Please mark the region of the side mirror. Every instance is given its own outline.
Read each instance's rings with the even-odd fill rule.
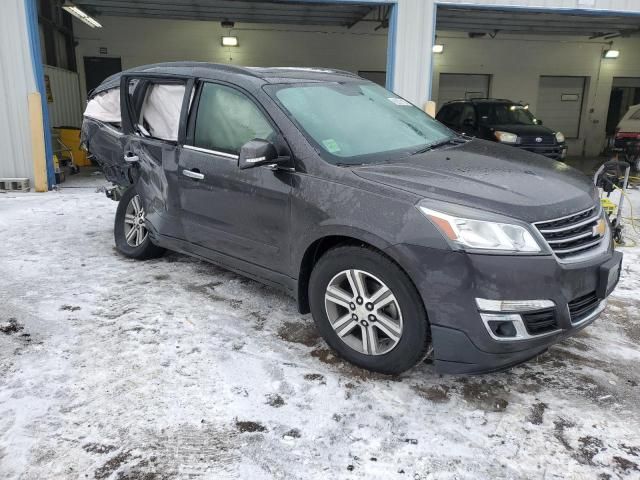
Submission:
[[[246,169],[260,166],[277,164],[288,160],[288,157],[279,157],[275,146],[270,142],[259,139],[255,139],[247,142],[241,147],[238,160],[238,167],[241,169]]]
[[[543,125],[543,121],[539,119],[536,119],[536,124],[539,125]]]

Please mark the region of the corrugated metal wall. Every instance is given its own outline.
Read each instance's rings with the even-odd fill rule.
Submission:
[[[46,65],[44,67],[45,77],[48,77],[51,91],[52,102],[48,101],[50,120],[52,127],[69,126],[80,127],[82,122],[82,108],[81,106],[78,73],[63,69]]]
[[[33,180],[33,165],[28,113],[28,94],[37,91],[30,55],[24,0],[3,0],[0,18],[0,177],[27,177]]]

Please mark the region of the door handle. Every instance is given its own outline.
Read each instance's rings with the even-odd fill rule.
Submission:
[[[139,157],[130,152],[127,152],[124,157],[125,162],[131,163],[135,163],[139,161]]]
[[[183,169],[183,172],[182,170],[183,175],[196,180],[203,180],[206,176],[195,169],[193,170]]]

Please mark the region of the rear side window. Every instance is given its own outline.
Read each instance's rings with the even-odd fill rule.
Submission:
[[[194,145],[201,148],[233,154],[238,154],[242,145],[253,139],[273,140],[275,131],[256,104],[244,94],[232,88],[217,84],[205,83],[202,88],[195,124],[194,139]]]
[[[464,122],[468,120],[475,124],[476,120],[476,117],[475,108],[470,104],[465,104],[463,109],[462,110],[461,119],[463,124],[465,123]]]
[[[140,112],[138,128],[144,135],[163,140],[173,141],[177,142],[180,116],[185,90],[185,84],[173,84],[152,83],[147,88]]]
[[[632,114],[630,118],[634,120],[640,120],[640,108],[638,108],[634,114]]]

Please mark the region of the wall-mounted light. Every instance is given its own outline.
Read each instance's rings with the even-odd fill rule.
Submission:
[[[616,59],[620,56],[620,52],[617,50],[609,49],[604,51],[603,57],[609,59]]]
[[[435,54],[442,54],[444,49],[444,45],[440,44],[434,44],[432,48],[432,52]]]
[[[236,47],[239,45],[238,38],[235,36],[222,36],[222,46],[229,47]]]
[[[101,28],[102,26],[99,22],[75,5],[71,1],[67,1],[62,5],[62,9],[66,11],[77,18],[81,21],[86,24],[92,28]]]

